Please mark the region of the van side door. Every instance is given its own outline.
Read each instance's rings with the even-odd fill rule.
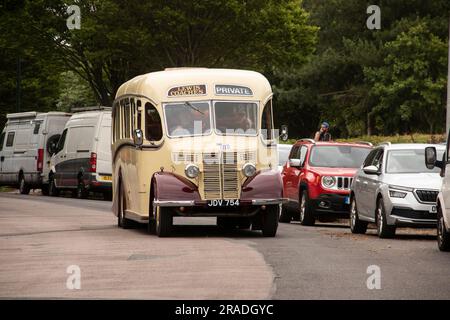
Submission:
[[[4,176],[4,182],[7,184],[12,184],[18,181],[13,181],[15,175],[19,173],[14,170],[15,166],[14,161],[14,147],[15,137],[16,131],[8,131],[6,134],[5,143],[2,152],[3,159],[2,168],[2,172]]]
[[[4,145],[5,141],[5,137],[6,133],[4,132],[2,132],[0,136],[0,184],[3,184],[5,181],[5,176],[3,173],[3,165],[5,158],[3,150]]]

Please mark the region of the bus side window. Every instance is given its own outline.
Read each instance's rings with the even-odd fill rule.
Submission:
[[[146,139],[149,141],[158,141],[162,139],[163,132],[162,131],[162,125],[160,116],[157,110],[151,103],[147,102],[145,105],[145,126],[146,130],[145,131]]]
[[[136,128],[136,106],[134,98],[130,98],[130,111],[131,133],[131,137],[133,137],[133,133]]]
[[[264,107],[264,109],[262,115],[261,131],[264,139],[267,140],[271,140],[274,138],[273,135],[273,125],[272,104],[272,100],[269,100]]]
[[[137,127],[138,129],[142,129],[141,120],[142,119],[141,114],[142,110],[141,109],[141,101],[139,100],[137,100]]]

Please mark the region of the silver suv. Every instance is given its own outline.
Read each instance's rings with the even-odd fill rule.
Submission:
[[[352,233],[366,233],[368,223],[377,223],[377,233],[380,238],[386,238],[395,236],[396,227],[432,227],[436,226],[437,217],[436,202],[441,183],[439,168],[432,170],[427,169],[424,159],[426,147],[431,145],[419,144],[398,144],[384,143],[371,151],[365,160],[363,165],[355,175],[351,188],[350,226]],[[445,145],[433,145],[436,149],[439,157],[445,152]]]

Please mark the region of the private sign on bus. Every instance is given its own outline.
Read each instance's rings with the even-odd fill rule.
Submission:
[[[138,76],[125,83],[118,89],[113,106],[112,137],[113,183],[113,210],[118,219],[118,225],[123,228],[130,228],[133,222],[148,223],[150,231],[160,236],[169,236],[172,230],[174,216],[202,216],[217,217],[217,226],[228,229],[242,228],[262,231],[263,236],[274,237],[278,228],[279,205],[282,201],[282,180],[277,168],[277,137],[273,125],[272,102],[272,91],[268,80],[261,74],[253,71],[199,68],[178,68]]]

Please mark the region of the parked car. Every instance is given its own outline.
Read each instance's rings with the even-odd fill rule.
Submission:
[[[45,195],[48,191],[48,177],[50,169],[50,158],[53,152],[65,125],[71,115],[67,113],[59,112],[37,113],[39,112],[25,112],[21,113],[7,114],[7,122],[0,136],[0,185],[17,186],[21,194],[28,194],[32,188],[41,189]]]
[[[106,198],[111,198],[112,182],[111,137],[111,108],[101,108],[100,110],[83,112],[74,114],[67,123],[57,145],[56,151],[51,160],[52,166],[49,176],[50,185],[49,194],[53,196],[57,196],[60,190],[71,190],[74,196],[81,198],[86,198],[90,191],[98,191],[103,193]]]
[[[375,148],[367,157],[362,167],[356,174],[352,184],[350,222],[350,228],[353,233],[366,233],[368,223],[376,223],[378,237],[383,238],[393,237],[397,227],[432,227],[436,225],[436,201],[441,182],[439,170],[429,171],[424,162],[425,144],[397,144],[385,143]],[[445,146],[435,145],[439,155],[443,155]]]
[[[299,221],[303,225],[314,225],[316,218],[321,217],[348,217],[350,200],[350,187],[353,176],[373,146],[369,143],[349,143],[327,142],[316,142],[311,139],[302,139],[295,143],[289,155],[289,161],[284,165],[282,173],[284,192],[284,197],[288,199],[288,203],[284,204],[280,217],[280,222],[289,222],[294,219]]]
[[[283,167],[286,163],[288,160],[289,155],[293,145],[291,144],[279,144],[277,145],[278,153],[278,169],[280,172],[281,173],[283,169]]]
[[[428,146],[425,150],[425,160],[427,168],[430,170],[436,171],[436,167],[440,172],[440,176],[443,177],[442,182],[439,186],[439,192],[437,198],[436,208],[437,214],[437,238],[438,246],[441,251],[450,251],[450,164],[449,151],[450,149],[449,140],[447,137],[447,142],[444,146],[445,150],[442,154],[438,148],[434,146]]]

